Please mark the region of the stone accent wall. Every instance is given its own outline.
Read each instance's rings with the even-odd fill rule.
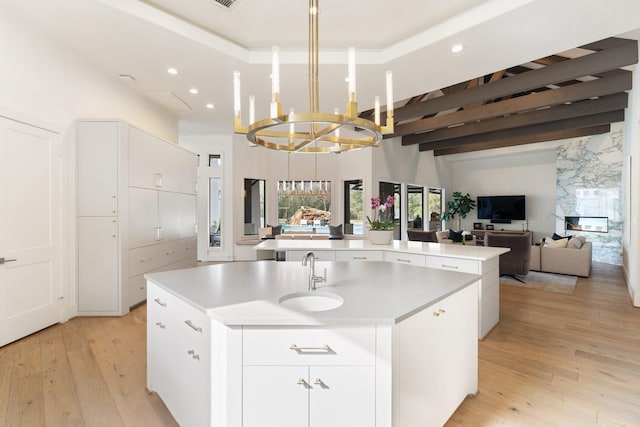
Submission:
[[[593,243],[593,260],[618,265],[622,264],[623,193],[622,184],[623,158],[623,138],[622,131],[615,131],[611,133],[578,139],[557,148],[557,170],[556,213],[559,217],[570,216],[605,216],[609,218],[608,233],[584,232],[570,232],[574,234],[582,234]],[[557,233],[566,234],[561,220],[557,222]]]

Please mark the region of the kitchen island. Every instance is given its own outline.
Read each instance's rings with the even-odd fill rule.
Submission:
[[[305,240],[267,240],[254,247],[259,258],[274,258],[275,252],[284,253],[286,260],[299,262],[307,251],[312,251],[319,259],[329,261],[384,261],[430,268],[478,274],[481,276],[478,285],[478,334],[480,339],[484,338],[499,321],[499,256],[511,250],[506,248],[469,245],[395,241],[387,245],[375,245],[367,240]]]
[[[329,310],[312,311],[287,307],[280,301],[307,290],[309,270],[299,263],[259,262],[231,263],[145,275],[148,281],[148,389],[157,392],[180,424],[186,426],[264,427],[309,426],[386,426],[443,425],[466,395],[477,392],[477,297],[479,276],[384,262],[316,262],[316,273],[327,268],[327,279],[311,295],[330,295],[340,300],[340,305]]]

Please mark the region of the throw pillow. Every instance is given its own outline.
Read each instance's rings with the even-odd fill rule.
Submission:
[[[554,233],[552,237],[553,240],[559,240],[567,238],[567,239],[571,239],[573,236],[574,235],[563,236],[559,235],[556,233]]]
[[[554,240],[551,238],[546,238],[545,242],[546,242],[545,246],[553,248],[566,248],[568,243],[569,239],[566,239]]]
[[[584,236],[577,236],[569,241],[567,247],[570,248],[580,249],[584,244],[586,240]]]
[[[333,226],[329,225],[329,239],[334,240],[338,240],[343,238],[342,228],[342,224],[339,225],[335,226]]]
[[[462,231],[457,232],[450,229],[449,232],[449,239],[451,239],[454,243],[458,243],[462,242],[463,238]]]
[[[272,235],[280,235],[281,233],[282,226],[280,225],[272,227]]]

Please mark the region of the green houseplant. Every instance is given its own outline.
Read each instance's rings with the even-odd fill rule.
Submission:
[[[457,214],[457,231],[461,230],[460,219],[466,217],[468,213],[476,207],[476,201],[470,197],[469,193],[463,194],[460,192],[455,192],[452,194],[453,200],[447,202],[447,211],[442,213],[441,220],[446,221],[456,219]]]

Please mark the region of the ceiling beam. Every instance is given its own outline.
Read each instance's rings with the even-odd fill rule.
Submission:
[[[470,89],[398,108],[394,113],[395,120],[400,121],[423,117],[441,111],[470,104],[476,102],[505,96],[515,93],[528,91],[544,86],[599,73],[637,63],[638,59],[638,41],[632,40],[621,45],[577,58],[554,64]]]
[[[632,89],[632,75],[630,71],[626,71],[605,78],[584,82],[573,85],[488,104],[474,109],[464,110],[397,125],[393,136],[403,135],[402,144],[407,145],[420,142],[418,135],[412,143],[413,136],[403,136],[420,132],[447,127],[453,125],[487,119],[539,108],[550,105],[556,105],[625,91]]]
[[[441,156],[471,152],[497,148],[501,148],[542,142],[551,141],[602,134],[610,132],[610,124],[596,126],[576,129],[571,129],[545,133],[539,133],[532,135],[528,135],[515,138],[510,138],[488,142],[473,144],[434,151],[434,156]]]
[[[437,149],[446,147],[447,140],[467,136],[539,124],[612,111],[621,110],[627,107],[628,94],[623,92],[595,99],[576,102],[569,104],[563,104],[552,107],[471,123],[408,136],[403,138],[403,145],[406,145],[404,139],[409,139],[412,143],[418,140],[420,144],[428,143],[429,149]]]
[[[534,135],[540,133],[547,133],[570,129],[574,129],[614,123],[624,121],[624,109],[614,111],[590,115],[533,125],[523,126],[516,128],[496,131],[450,139],[446,141],[446,148],[460,146],[505,139],[510,138],[515,138]],[[431,144],[420,144],[419,151],[432,151],[433,149]]]

